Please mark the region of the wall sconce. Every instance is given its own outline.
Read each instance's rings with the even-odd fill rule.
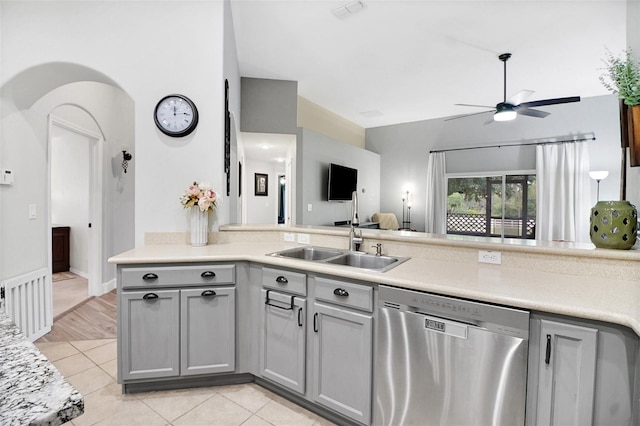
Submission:
[[[129,153],[125,150],[122,151],[123,157],[122,166],[124,173],[127,173],[128,164],[129,163],[127,162],[132,160],[132,154]]]
[[[599,187],[600,181],[604,179],[608,176],[609,172],[607,171],[589,171],[589,176],[597,182],[597,203],[599,200]]]

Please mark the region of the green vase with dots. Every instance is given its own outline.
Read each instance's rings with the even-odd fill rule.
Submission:
[[[590,234],[591,240],[595,246],[599,248],[620,249],[629,249],[633,247],[636,242],[637,234],[637,211],[635,206],[626,201],[600,201],[591,209],[590,224]]]

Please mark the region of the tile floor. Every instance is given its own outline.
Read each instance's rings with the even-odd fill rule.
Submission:
[[[255,384],[248,384],[122,395],[121,386],[116,383],[116,339],[102,339],[65,342],[41,343],[35,344],[83,396],[85,404],[85,413],[68,424],[75,425],[166,425],[266,426],[272,425],[311,426],[326,426],[332,423],[290,402]]]

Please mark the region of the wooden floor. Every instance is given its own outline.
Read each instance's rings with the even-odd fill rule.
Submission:
[[[46,342],[74,341],[81,340],[108,339],[116,338],[116,310],[117,302],[116,289],[101,296],[89,299],[69,312],[63,315],[54,321],[51,332],[45,335],[36,341],[37,343]]]

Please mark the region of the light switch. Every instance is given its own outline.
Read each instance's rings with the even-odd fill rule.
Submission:
[[[37,217],[37,209],[36,204],[30,204],[29,207],[29,219],[36,219]]]
[[[307,205],[307,211],[310,212],[312,211],[312,205],[313,204],[309,203]]]
[[[9,169],[1,169],[0,172],[0,184],[6,185],[10,185],[14,183],[14,178],[13,171]]]

